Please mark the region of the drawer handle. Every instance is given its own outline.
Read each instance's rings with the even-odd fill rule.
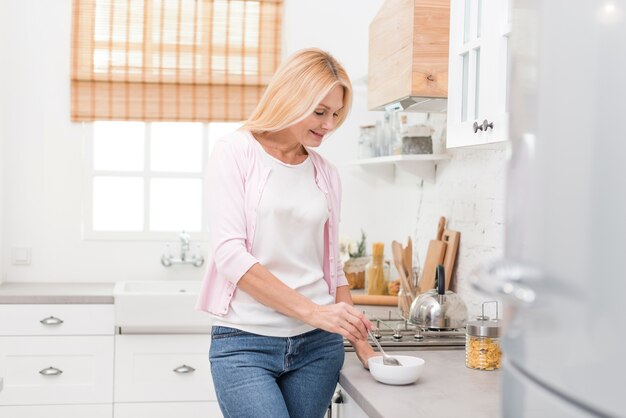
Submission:
[[[53,316],[50,316],[50,317],[40,320],[40,324],[41,323],[44,325],[59,325],[63,323],[64,321],[60,319]]]
[[[172,370],[176,373],[183,374],[191,373],[195,371],[195,370],[193,367],[185,365],[182,365]]]
[[[59,375],[63,373],[63,371],[57,368],[50,366],[50,367],[40,370],[39,373],[45,376],[55,376]]]

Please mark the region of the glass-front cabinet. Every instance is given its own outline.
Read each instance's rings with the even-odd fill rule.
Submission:
[[[511,28],[510,13],[512,0],[452,0],[450,12],[450,32],[447,143],[447,148],[486,144],[508,140],[508,92],[507,81],[509,74],[508,55],[509,37]]]

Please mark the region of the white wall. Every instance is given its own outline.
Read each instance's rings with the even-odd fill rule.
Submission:
[[[3,35],[2,52],[11,57],[12,65],[5,67],[10,81],[1,99],[5,107],[0,128],[3,186],[0,191],[4,219],[0,225],[2,258],[7,281],[111,281],[127,279],[192,279],[201,277],[203,271],[188,266],[166,269],[159,262],[164,242],[144,242],[82,241],[81,235],[82,181],[83,152],[81,126],[69,122],[69,83],[71,0],[25,0],[17,2],[0,2],[6,21],[3,26],[5,33],[12,33],[11,42]],[[458,270],[461,292],[468,293],[462,282],[472,265],[500,253],[502,246],[502,211],[504,150],[453,150],[451,160],[439,165],[436,184],[428,184],[409,174],[399,173],[391,183],[358,167],[346,165],[357,156],[358,126],[371,123],[383,116],[378,112],[368,112],[365,107],[367,62],[368,26],[384,0],[355,0],[302,2],[298,0],[285,0],[284,56],[304,47],[316,46],[331,51],[344,65],[355,83],[355,100],[350,119],[321,148],[321,152],[338,165],[342,173],[344,189],[342,232],[356,238],[364,228],[369,242],[382,241],[388,246],[393,239],[404,241],[411,235],[422,264],[439,215],[449,216],[449,226],[463,232]],[[32,266],[12,266],[9,259],[11,247],[32,247]],[[440,132],[444,125],[439,117]]]

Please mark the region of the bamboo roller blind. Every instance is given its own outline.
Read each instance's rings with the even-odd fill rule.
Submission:
[[[73,121],[116,120],[166,121],[239,121],[247,118],[255,106],[280,61],[282,0],[73,0],[71,100],[71,117]]]

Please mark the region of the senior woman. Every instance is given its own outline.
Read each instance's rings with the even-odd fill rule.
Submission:
[[[297,51],[279,67],[252,115],[239,130],[219,140],[211,155],[208,172],[209,229],[211,252],[197,307],[213,315],[210,353],[211,371],[220,407],[225,417],[322,417],[332,397],[344,359],[343,336],[351,342],[364,365],[374,353],[367,341],[367,331],[373,326],[354,306],[339,258],[338,237],[341,191],[337,169],[313,150],[346,120],[352,101],[352,87],[346,72],[337,60],[326,52],[314,48]]]

